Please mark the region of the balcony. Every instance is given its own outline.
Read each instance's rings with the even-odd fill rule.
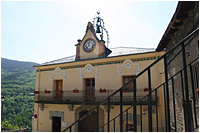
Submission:
[[[64,104],[96,104],[101,102],[104,100],[114,92],[117,90],[96,90],[91,93],[83,90],[76,91],[70,90],[72,91],[63,91],[59,92],[51,91],[39,91],[35,93],[35,102],[38,103],[43,103]],[[144,89],[138,89],[137,92],[137,101],[141,100],[140,101],[140,105],[142,100],[142,105],[147,104],[148,96],[147,97],[148,91]],[[128,105],[132,104],[133,98],[133,92],[127,92],[126,90],[124,91],[123,92],[123,102]],[[113,105],[114,104],[118,105],[120,101],[120,94],[116,95],[110,99],[110,103],[111,101]],[[155,98],[154,96],[153,96],[152,97],[153,102]],[[138,103],[139,105],[139,102]]]

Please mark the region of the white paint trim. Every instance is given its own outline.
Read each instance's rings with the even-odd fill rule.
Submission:
[[[52,72],[50,72],[50,77],[53,82],[53,78],[52,73],[59,75],[63,73],[62,72],[64,73],[63,79],[64,81],[66,77],[65,76],[65,71],[61,71],[63,70],[59,67],[56,67],[54,71]]]
[[[95,78],[99,77],[98,76],[98,68],[97,67],[93,67],[91,64],[87,64],[86,66],[85,64],[85,67],[80,69],[80,79],[83,79],[82,71],[89,72],[91,72],[95,70],[96,68]]]
[[[136,76],[139,73],[139,63],[133,63],[130,59],[126,59],[123,63],[123,64],[120,65],[117,65],[117,72],[118,72],[118,76],[121,76],[121,71],[119,70],[119,67],[122,67],[122,68],[127,68],[127,69],[132,68],[134,65],[137,65],[138,69],[136,70]],[[129,63],[129,62],[131,62]],[[130,63],[132,63],[130,64]]]
[[[49,120],[52,120],[52,117],[61,117],[61,120],[64,121],[64,112],[56,111],[49,111]]]

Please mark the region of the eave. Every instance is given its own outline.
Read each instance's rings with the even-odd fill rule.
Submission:
[[[179,30],[179,26],[181,26],[182,25],[184,20],[188,17],[188,12],[192,10],[193,8],[194,10],[195,4],[194,6],[194,1],[180,1],[178,4],[177,8],[167,28],[156,49],[157,52],[159,52],[163,50],[167,45],[171,39],[174,35],[174,33],[178,31]]]

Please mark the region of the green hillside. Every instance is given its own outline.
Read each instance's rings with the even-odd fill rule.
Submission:
[[[1,68],[4,69],[12,71],[16,69],[29,69],[27,70],[33,69],[31,70],[35,69],[32,67],[39,64],[38,63],[28,62],[20,61],[12,60],[4,58],[1,58]]]
[[[14,128],[23,128],[27,126],[30,128],[32,127],[32,121],[34,102],[34,97],[32,93],[33,93],[35,86],[35,82],[36,72],[33,67],[34,65],[38,65],[37,63],[27,62],[23,62],[1,58],[1,96],[5,96],[6,99],[5,99],[2,116],[1,115],[2,121],[2,123],[3,127]]]

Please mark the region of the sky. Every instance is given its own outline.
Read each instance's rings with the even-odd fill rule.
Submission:
[[[66,57],[71,56],[76,54],[76,49],[75,45],[78,39],[83,39],[86,31],[87,23],[92,22],[96,15],[96,11],[100,12],[101,17],[104,21],[104,25],[109,35],[109,43],[107,48],[122,47],[156,48],[164,33],[176,9],[178,2],[176,1],[114,1],[108,0],[94,1],[81,1],[75,0],[71,1],[68,0],[64,1],[1,1],[1,57],[15,60],[42,63]],[[106,42],[107,42],[105,33],[104,38]]]

